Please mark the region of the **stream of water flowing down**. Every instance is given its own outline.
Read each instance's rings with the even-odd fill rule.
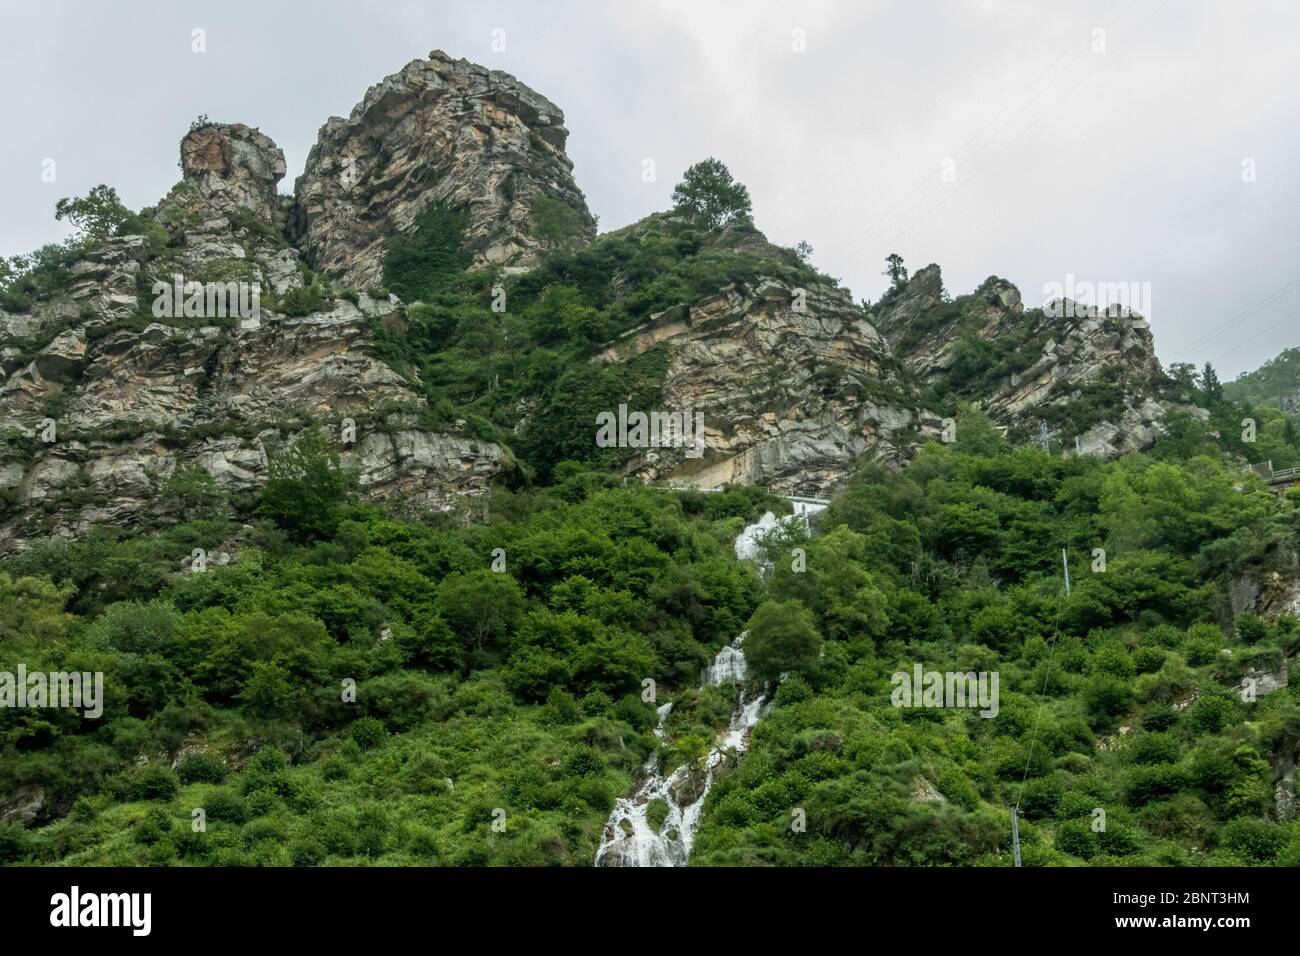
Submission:
[[[717,654],[704,674],[703,684],[719,686],[733,680],[740,691],[726,734],[714,745],[700,767],[685,763],[666,774],[658,768],[657,755],[653,751],[642,769],[642,780],[631,796],[618,799],[606,825],[595,859],[595,866],[620,867],[671,867],[686,866],[705,801],[720,765],[731,753],[738,759],[747,748],[750,732],[763,716],[768,701],[766,695],[745,690],[747,670],[742,634]],[[738,557],[745,559],[759,556],[759,538],[782,521],[804,521],[821,506],[796,503],[796,515],[780,520],[770,512],[743,530],[734,543]],[[662,798],[668,810],[659,828],[652,827],[648,817],[650,805]],[[660,741],[665,740],[665,726],[672,708],[671,702],[659,706],[655,737]]]

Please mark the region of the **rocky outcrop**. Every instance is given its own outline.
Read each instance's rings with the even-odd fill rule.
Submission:
[[[276,185],[285,176],[286,166],[282,150],[266,135],[243,124],[209,124],[195,127],[183,138],[180,146],[182,171],[185,181],[195,184],[209,209],[227,214],[242,209],[261,219],[272,220],[280,204]]]
[[[572,177],[561,110],[513,77],[435,52],[374,85],[347,117],[326,121],[291,198],[278,192],[286,170],[283,153],[265,133],[245,125],[200,122],[181,141],[182,181],[151,211],[143,235],[119,236],[95,245],[71,269],[65,293],[20,316],[0,312],[0,418],[10,431],[0,450],[0,552],[37,534],[77,534],[98,522],[135,523],[153,514],[162,484],[182,463],[198,463],[229,491],[253,491],[265,475],[267,446],[309,427],[357,426],[355,439],[340,447],[369,497],[409,509],[450,509],[485,495],[494,476],[513,465],[506,449],[475,439],[462,424],[435,432],[415,374],[390,368],[375,345],[376,324],[405,322],[402,302],[356,291],[380,285],[389,241],[416,228],[422,212],[439,203],[457,212],[471,265],[527,270],[545,251],[587,244],[596,226]],[[1022,440],[1046,421],[1061,446],[1108,457],[1151,446],[1173,408],[1145,321],[1140,316],[1092,309],[1026,310],[1016,287],[994,276],[971,295],[949,300],[937,265],[925,267],[868,311],[748,225],[688,239],[730,259],[719,285],[663,310],[599,350],[592,362],[621,363],[654,349],[667,355],[660,409],[703,419],[703,447],[640,447],[623,466],[624,474],[700,487],[753,482],[783,493],[822,496],[833,492],[860,458],[899,465],[944,425],[933,409],[971,400]],[[233,290],[239,309],[178,304],[214,286]],[[639,292],[632,277],[616,270],[609,279],[611,299],[628,300]],[[537,395],[520,397],[514,434],[526,437]],[[660,218],[661,239],[687,223],[670,215]]]
[[[571,175],[572,164],[564,152],[567,134],[560,109],[513,77],[435,51],[425,60],[416,60],[370,89],[347,119],[332,117],[321,129],[296,188],[295,236],[313,267],[347,286],[362,289],[379,285],[388,238],[411,229],[418,213],[438,201],[465,212],[464,242],[476,265],[495,264],[518,268],[530,267],[544,249],[589,242],[596,226]]]
[[[41,786],[34,784],[26,784],[18,787],[0,799],[0,822],[12,822],[25,826],[31,826],[46,808],[46,794]]]
[[[454,509],[465,499],[480,498],[506,463],[503,449],[465,434],[431,431],[420,424],[424,402],[415,383],[385,364],[374,345],[371,321],[399,319],[396,299],[322,297],[313,310],[285,310],[281,302],[305,284],[297,253],[279,229],[289,203],[274,191],[284,172],[283,156],[267,136],[245,126],[215,124],[192,129],[181,146],[185,178],[152,213],[168,237],[164,244],[138,235],[113,238],[93,248],[73,267],[66,308],[43,307],[33,318],[0,326],[0,347],[10,343],[10,369],[0,389],[0,418],[9,429],[0,451],[0,552],[14,550],[33,536],[80,534],[99,523],[132,524],[157,518],[161,488],[179,465],[199,464],[228,492],[253,491],[265,477],[268,448],[310,426],[326,427],[339,439],[344,464],[356,469],[363,494],[410,511]],[[212,310],[206,297],[198,315],[158,311],[154,294],[188,284],[251,286],[264,293],[252,311]],[[356,427],[354,441],[341,443],[344,420]]]
[[[1279,548],[1257,567],[1229,581],[1227,589],[1233,616],[1251,613],[1273,620],[1283,615],[1300,617],[1300,554],[1289,548]]]
[[[705,436],[703,454],[694,458],[687,447],[647,448],[624,465],[624,473],[708,489],[729,483],[756,484],[787,494],[824,495],[846,478],[852,461],[859,456],[899,463],[922,431],[937,435],[941,420],[917,407],[913,396],[903,385],[886,343],[844,290],[822,281],[795,288],[779,279],[761,277],[752,282],[738,283],[690,304],[665,310],[598,353],[596,362],[624,361],[657,346],[668,349],[668,369],[662,392],[663,410],[701,414]]]
[[[1101,310],[1064,300],[1049,303],[1042,309],[1025,310],[1017,287],[993,276],[971,295],[948,301],[938,266],[932,264],[917,272],[908,283],[886,297],[871,315],[898,359],[914,371],[923,385],[942,385],[951,398],[970,400],[1021,438],[1029,437],[1046,423],[1060,447],[1092,454],[1108,458],[1150,447],[1163,432],[1165,418],[1175,408],[1205,419],[1206,411],[1167,399],[1167,381],[1156,355],[1148,323],[1141,316],[1118,307]]]
[[[8,551],[33,534],[81,534],[97,523],[132,524],[156,515],[162,485],[181,463],[198,463],[228,492],[252,491],[266,478],[267,448],[292,436],[310,419],[339,437],[345,418],[356,424],[356,442],[340,447],[344,465],[357,470],[361,492],[372,499],[397,502],[406,511],[453,509],[462,498],[482,497],[505,464],[500,447],[468,436],[428,431],[409,413],[375,414],[381,406],[418,409],[422,403],[408,383],[375,355],[367,318],[377,304],[363,298],[359,307],[339,300],[331,311],[294,318],[267,313],[251,328],[179,327],[158,321],[138,333],[124,330],[94,342],[78,379],[67,389],[53,442],[41,442],[42,407],[0,393],[0,409],[9,397],[11,418],[23,424],[29,439],[6,445],[0,464],[0,491],[11,500],[11,514],[0,526],[0,547]]]

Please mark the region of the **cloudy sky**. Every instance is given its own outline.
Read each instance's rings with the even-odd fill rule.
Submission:
[[[756,223],[774,242],[811,242],[815,263],[864,298],[880,297],[883,259],[896,250],[912,269],[937,261],[954,296],[994,274],[1009,278],[1035,306],[1051,283],[1140,283],[1162,361],[1211,361],[1229,378],[1300,342],[1300,84],[1294,58],[1300,3],[1271,0],[945,0],[897,2],[762,2],[751,0],[340,2],[65,3],[43,0],[0,11],[0,74],[6,135],[0,155],[0,256],[19,253],[68,234],[52,217],[55,200],[109,182],[133,208],[154,203],[179,177],[177,144],[195,115],[258,126],[286,151],[289,190],[324,119],[348,113],[370,84],[435,48],[514,74],[564,108],[576,178],[605,231],[667,207],[673,185],[688,163],[712,155],[722,159],[753,194]],[[54,159],[55,183],[42,181],[42,163]],[[204,30],[206,52],[192,50],[195,29]],[[642,181],[645,159],[655,163],[656,181]]]

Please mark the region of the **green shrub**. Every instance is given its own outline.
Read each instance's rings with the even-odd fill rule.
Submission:
[[[207,753],[196,753],[187,756],[179,762],[176,768],[177,775],[182,783],[187,784],[200,782],[205,783],[220,783],[226,775],[226,769],[224,761],[218,755]]]
[[[384,285],[406,302],[429,301],[456,276],[469,266],[472,256],[462,248],[462,236],[466,221],[465,213],[436,202],[429,205],[415,217],[411,231],[390,238],[383,262]]]
[[[175,773],[163,763],[152,762],[128,771],[122,779],[122,788],[123,798],[129,800],[169,801],[179,793],[180,784]]]
[[[1235,632],[1238,640],[1248,644],[1255,644],[1264,638],[1268,632],[1268,624],[1258,616],[1253,614],[1245,614],[1237,617],[1234,622]]]
[[[270,308],[288,317],[302,317],[327,310],[327,303],[325,291],[318,278],[313,278],[311,282],[271,297]]]
[[[1067,820],[1059,824],[1056,829],[1054,844],[1057,850],[1088,860],[1100,852],[1099,842],[1096,834],[1092,831],[1090,821],[1078,820]]]
[[[1218,627],[1208,624],[1196,624],[1188,629],[1184,650],[1188,663],[1194,666],[1201,666],[1212,663],[1216,660],[1223,645],[1223,636]]]
[[[362,717],[352,722],[349,728],[349,733],[352,739],[364,750],[372,750],[381,745],[387,737],[387,732],[380,720],[370,717]]]
[[[583,231],[583,221],[579,212],[561,200],[546,196],[540,196],[532,201],[530,211],[533,223],[533,233],[538,238],[551,243],[560,243],[580,236]]]
[[[782,672],[798,672],[812,667],[817,660],[823,642],[812,615],[799,601],[774,602],[768,601],[759,606],[749,621],[744,649],[749,668],[760,680],[775,681]]]
[[[1236,703],[1229,698],[1220,696],[1203,696],[1187,711],[1187,723],[1194,734],[1217,734],[1236,723],[1240,718],[1240,710]]]
[[[1276,857],[1286,844],[1288,836],[1286,828],[1261,820],[1240,818],[1228,821],[1221,829],[1220,838],[1222,845],[1255,863],[1266,863]]]
[[[8,822],[0,822],[0,864],[15,863],[24,857],[26,850],[26,834],[22,826],[16,823]]]
[[[318,430],[308,428],[291,444],[270,455],[267,481],[261,492],[261,511],[300,540],[311,540],[330,535],[337,529],[343,505],[350,497],[355,477],[341,466],[338,453]]]
[[[661,798],[653,801],[647,806],[646,812],[647,822],[653,831],[659,832],[668,814],[668,805],[666,800]]]

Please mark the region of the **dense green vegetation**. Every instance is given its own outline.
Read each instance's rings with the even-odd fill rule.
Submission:
[[[1243,674],[1274,670],[1300,648],[1300,625],[1231,613],[1224,585],[1244,572],[1263,580],[1297,542],[1296,496],[1281,499],[1212,456],[1177,462],[1138,456],[1114,463],[1010,450],[987,424],[963,419],[957,446],[929,445],[903,475],[861,471],[810,541],[790,530],[768,541],[775,569],[765,581],[731,553],[733,535],[771,502],[756,488],[694,496],[624,485],[609,475],[565,464],[546,490],[496,493],[486,524],[408,524],[351,502],[325,448],[282,450],[257,523],[240,531],[198,475],[181,476],[168,493],[204,515],[152,535],[44,543],[3,563],[0,600],[13,611],[0,631],[0,669],[103,670],[108,698],[99,721],[62,710],[0,710],[0,793],[41,785],[47,805],[35,829],[0,828],[0,851],[8,862],[301,865],[322,863],[589,864],[613,799],[630,790],[653,741],[654,705],[640,696],[646,677],[677,704],[660,757],[671,766],[702,757],[733,706],[730,688],[695,689],[707,658],[748,625],[755,674],[770,681],[787,672],[744,760],[709,794],[693,864],[1007,864],[1007,809],[1019,799],[1027,863],[1300,864],[1300,826],[1275,817],[1272,768],[1300,747],[1300,705],[1293,686],[1244,703],[1237,689]],[[1001,672],[1001,711],[991,720],[964,710],[899,710],[890,704],[890,674],[919,662],[929,669]],[[232,552],[232,562],[187,574],[181,564],[194,547]],[[1059,548],[1072,553],[1073,594],[1063,594]],[[806,833],[790,829],[793,810],[806,811]],[[1094,547],[1107,549],[1105,571],[1093,571]],[[1097,807],[1107,814],[1104,833],[1090,828]],[[192,829],[194,809],[205,810],[206,831]],[[324,526],[303,521],[312,512],[332,515]],[[929,786],[944,799],[916,799]]]
[[[471,260],[462,248],[462,236],[465,220],[464,213],[435,202],[422,211],[416,218],[410,233],[395,236],[389,241],[383,266],[386,286],[408,303],[423,301],[467,268]]]
[[[1010,806],[1020,801],[1026,865],[1300,864],[1300,821],[1280,822],[1274,814],[1274,771],[1300,748],[1300,703],[1294,686],[1243,703],[1239,683],[1247,673],[1278,672],[1282,659],[1300,651],[1300,621],[1286,616],[1274,624],[1230,611],[1223,582],[1247,568],[1260,578],[1286,566],[1285,549],[1296,546],[1298,495],[1285,502],[1210,456],[1176,464],[1139,456],[1106,465],[1088,457],[1060,459],[1033,448],[1012,452],[978,426],[955,448],[929,445],[901,477],[868,469],[832,504],[818,538],[774,543],[769,601],[796,601],[809,611],[826,641],[820,660],[799,654],[768,666],[796,671],[777,689],[775,710],[757,726],[748,755],[710,795],[692,864],[1007,865]],[[919,663],[934,671],[1000,671],[1002,705],[995,719],[956,709],[896,709],[890,703],[890,675]],[[1073,591],[1066,598],[1060,568],[1061,548],[1070,548]],[[791,571],[795,546],[806,549],[806,572]],[[806,811],[807,832],[790,827],[796,808]],[[1106,549],[1105,571],[1095,570],[1094,548]],[[1097,807],[1105,812],[1105,831],[1094,832]],[[943,801],[920,799],[928,784]]]
[[[582,217],[578,211],[563,201],[547,196],[540,196],[533,200],[530,210],[536,236],[549,243],[562,243],[580,236],[583,230]]]
[[[1217,375],[1208,363],[1201,372],[1185,362],[1170,366],[1169,375],[1174,384],[1174,392],[1183,400],[1204,408],[1210,419],[1204,423],[1186,414],[1175,415],[1169,424],[1169,435],[1162,444],[1165,456],[1183,459],[1222,448],[1250,463],[1272,462],[1274,469],[1280,470],[1300,465],[1300,422],[1295,414],[1287,414],[1266,393],[1256,402],[1249,387],[1244,390],[1218,385]]]
[[[624,488],[611,477],[569,468],[550,490],[528,494],[498,493],[491,523],[448,528],[403,523],[337,497],[338,527],[328,539],[302,524],[279,490],[265,497],[266,508],[289,519],[283,527],[267,519],[243,534],[222,517],[188,522],[154,535],[122,540],[103,535],[38,547],[9,562],[0,576],[0,600],[16,612],[0,631],[0,669],[104,671],[107,702],[98,721],[66,710],[0,709],[0,793],[38,784],[47,799],[46,818],[36,830],[0,827],[0,853],[7,862],[279,864],[323,862],[589,864],[612,800],[627,789],[653,743],[654,706],[640,698],[645,677],[668,691],[692,687],[709,656],[738,632],[757,603],[758,578],[730,555],[730,539],[767,501],[758,490],[684,498],[657,490]],[[306,448],[277,470],[277,484],[313,494],[323,458]],[[198,574],[179,570],[193,547],[229,547],[236,559]],[[506,832],[492,830],[495,808],[505,811]],[[194,809],[206,813],[206,832],[193,831]],[[348,681],[355,681],[355,703],[344,703]]]
[[[1222,386],[1224,397],[1240,402],[1256,404],[1268,403],[1279,407],[1282,399],[1300,395],[1300,347],[1287,349],[1254,371],[1240,375],[1237,379]]]

